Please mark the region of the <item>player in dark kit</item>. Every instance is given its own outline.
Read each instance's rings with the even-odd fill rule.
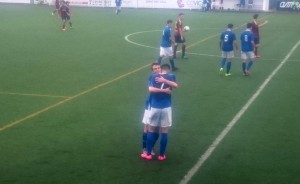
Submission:
[[[259,28],[263,26],[269,22],[267,20],[264,22],[260,24],[259,25],[257,18],[258,20],[258,14],[254,14],[252,22],[251,21],[252,27],[252,31],[254,38],[255,47],[254,50],[255,58],[259,58],[262,56],[258,55],[258,48],[260,45],[260,41]]]
[[[72,28],[72,22],[70,21],[70,17],[71,13],[69,9],[69,3],[68,1],[64,2],[63,0],[62,5],[59,10],[61,14],[61,16],[63,23],[62,27],[62,31],[66,31],[66,22],[70,22],[69,23],[70,28]]]
[[[53,16],[57,11],[58,15],[59,17],[60,15],[60,10],[59,12],[60,5],[60,1],[59,0],[55,0],[55,9],[52,13]]]
[[[182,59],[187,59],[186,55],[185,57],[186,46],[185,42],[186,42],[185,38],[183,34],[183,20],[184,14],[182,13],[181,12],[178,16],[178,18],[175,24],[175,28],[174,33],[175,42],[173,52],[173,58],[176,59],[176,55],[178,44],[182,44]]]

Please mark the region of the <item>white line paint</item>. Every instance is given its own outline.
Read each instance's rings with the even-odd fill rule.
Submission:
[[[149,31],[143,31],[137,32],[130,34],[126,35],[125,38],[126,41],[135,45],[137,45],[143,47],[154,49],[160,50],[159,49],[159,47],[154,47],[141,44],[137,43],[138,42],[134,42],[130,40],[129,41],[129,37],[134,35],[146,33],[153,32],[162,31],[160,30],[151,30]]]
[[[191,168],[180,182],[180,184],[187,184],[201,167],[208,158],[209,158],[216,148],[221,142],[241,117],[247,110],[250,106],[256,99],[264,89],[266,86],[282,67],[287,61],[288,59],[300,44],[300,40],[299,40],[281,62],[272,72],[266,79],[259,87],[258,89],[247,102],[242,108],[227,125],[214,141],[205,152],[202,156],[200,156],[196,164]]]

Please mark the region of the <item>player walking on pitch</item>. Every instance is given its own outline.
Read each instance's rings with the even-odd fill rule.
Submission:
[[[233,24],[229,23],[227,27],[227,30],[221,33],[220,38],[219,47],[220,45],[221,54],[222,60],[221,58],[220,65],[220,74],[223,74],[225,65],[226,63],[226,71],[225,76],[230,76],[231,74],[230,72],[231,68],[231,64],[232,58],[233,58],[235,53],[237,53],[238,49],[238,47],[235,34],[232,30],[233,28]]]
[[[171,65],[172,71],[178,70],[178,69],[175,65],[173,54],[173,51],[172,44],[176,43],[172,40],[172,31],[171,27],[173,22],[172,20],[167,20],[167,24],[163,30],[161,42],[160,47],[160,55],[158,58],[157,62],[160,64],[161,64],[163,57],[168,57]]]
[[[122,0],[115,0],[116,8],[116,14],[118,15],[121,11]]]
[[[53,16],[56,12],[57,13],[59,18],[60,14],[60,10],[59,12],[60,4],[60,0],[55,0],[55,9],[52,13]]]
[[[69,22],[69,25],[71,29],[72,27],[72,22],[70,20],[71,13],[69,7],[69,2],[67,1],[65,2],[63,1],[61,6],[59,10],[61,12],[61,16],[63,23],[62,27],[62,31],[66,31],[66,23]]]
[[[253,51],[255,47],[254,39],[253,34],[251,31],[252,23],[248,23],[245,31],[242,32],[240,37],[241,43],[241,58],[243,62],[242,63],[242,69],[245,76],[248,76],[250,73],[250,69],[253,64],[255,56]]]

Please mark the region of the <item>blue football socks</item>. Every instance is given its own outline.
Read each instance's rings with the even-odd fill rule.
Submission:
[[[165,152],[168,140],[168,133],[163,133],[161,134],[160,149],[160,154],[161,156],[165,155]]]
[[[147,154],[150,155],[152,151],[155,141],[155,133],[153,132],[148,132],[147,135],[147,143],[146,141]]]
[[[226,73],[229,73],[231,68],[231,62],[227,62],[226,71]]]
[[[247,66],[247,70],[248,72],[253,64],[253,62],[254,61],[250,60]]]
[[[146,148],[147,136],[147,132],[143,132],[142,139],[142,143],[143,149]]]
[[[226,62],[226,58],[223,58],[220,62],[220,68],[224,68]]]

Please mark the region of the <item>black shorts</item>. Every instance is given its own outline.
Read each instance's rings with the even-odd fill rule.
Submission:
[[[63,21],[71,20],[70,19],[70,17],[67,13],[63,12],[62,13],[61,17]]]
[[[174,36],[175,40],[175,43],[185,43],[185,39],[184,36],[182,40],[181,37],[181,36],[174,35],[176,36]]]
[[[261,44],[260,43],[260,38],[258,37],[254,37],[254,41],[255,45]]]

